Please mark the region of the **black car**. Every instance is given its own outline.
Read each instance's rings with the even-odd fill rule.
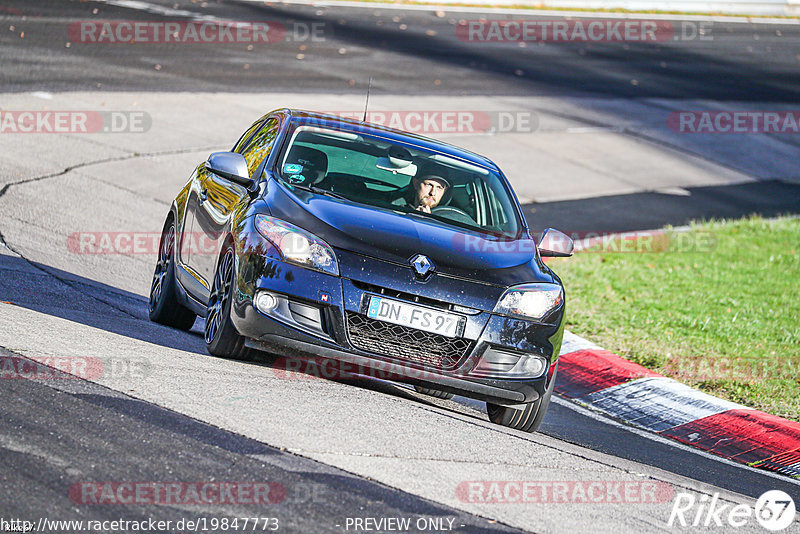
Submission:
[[[172,204],[164,226],[149,304],[151,320],[181,329],[190,330],[197,315],[205,317],[205,340],[210,354],[249,360],[257,350],[285,356],[344,362],[368,377],[371,371],[391,370],[391,378],[412,384],[420,392],[446,399],[456,394],[485,401],[491,421],[528,432],[538,429],[553,390],[563,332],[565,303],[562,283],[540,256],[570,256],[573,242],[562,233],[547,229],[536,246],[508,181],[493,161],[450,145],[377,125],[297,110],[283,109],[264,115],[244,133],[230,152],[214,153],[198,167]]]

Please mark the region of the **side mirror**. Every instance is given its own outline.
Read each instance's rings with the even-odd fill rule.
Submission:
[[[565,234],[557,230],[548,227],[543,233],[538,245],[540,256],[545,257],[567,257],[572,256],[574,244],[572,239]]]
[[[205,165],[206,169],[215,174],[221,177],[244,187],[249,191],[254,189],[256,182],[249,177],[249,172],[245,158],[240,154],[232,152],[217,152],[210,155]]]

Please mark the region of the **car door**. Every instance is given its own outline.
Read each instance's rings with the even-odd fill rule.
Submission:
[[[195,263],[198,253],[198,234],[195,221],[200,202],[201,192],[205,178],[205,170],[204,165],[200,165],[195,170],[189,182],[189,189],[183,215],[183,222],[179,238],[179,245],[177,249],[178,256],[176,275],[180,283],[193,298],[198,299],[208,291],[196,269]]]
[[[183,216],[183,222],[178,255],[179,259],[178,263],[180,267],[177,272],[178,279],[190,295],[196,299],[204,302],[210,290],[209,282],[205,277],[200,275],[199,266],[195,263],[199,260],[202,265],[202,258],[198,256],[209,253],[204,250],[207,246],[208,240],[195,222],[200,207],[207,199],[208,172],[205,168],[205,164],[201,164],[195,170],[189,182],[189,189]],[[241,136],[234,147],[233,151],[239,151],[246,146],[263,125],[265,120],[260,118]]]
[[[200,235],[197,254],[192,256],[192,264],[204,282],[206,290],[205,300],[207,300],[217,263],[224,241],[230,218],[235,208],[240,202],[249,201],[249,192],[242,186],[234,183],[203,168],[198,174],[200,178],[200,189],[194,226],[196,234]],[[262,163],[272,150],[280,125],[278,118],[270,117],[265,121],[250,139],[238,145],[235,150],[243,155],[246,161],[251,178],[260,179],[256,174],[260,169]]]

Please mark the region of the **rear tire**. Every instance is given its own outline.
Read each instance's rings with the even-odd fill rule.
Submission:
[[[204,336],[206,342],[207,350],[213,355],[228,358],[248,361],[253,359],[255,351],[245,346],[245,338],[238,333],[230,318],[234,285],[235,252],[232,246],[228,245],[219,260],[207,308]]]
[[[414,389],[419,393],[437,398],[447,400],[453,398],[454,394],[434,389],[427,388],[414,385]]]
[[[554,388],[556,377],[556,372],[554,372],[549,385],[544,395],[534,402],[527,404],[524,409],[519,409],[490,403],[486,403],[488,416],[492,423],[527,432],[536,432],[541,424],[550,403],[551,396]]]
[[[151,321],[186,331],[190,330],[195,321],[196,315],[177,301],[177,283],[175,275],[175,252],[176,233],[174,223],[171,216],[167,220],[162,231],[157,261],[151,287],[149,306],[149,317]]]

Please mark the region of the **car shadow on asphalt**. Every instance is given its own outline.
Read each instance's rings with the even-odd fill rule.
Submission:
[[[17,256],[0,254],[0,301],[126,337],[173,349],[207,355],[202,336],[197,334],[199,320],[194,327],[194,331],[189,333],[150,322],[148,315],[148,303],[145,297],[47,265],[26,260]],[[42,328],[32,324],[30,328]]]
[[[311,355],[307,356],[299,355],[289,357],[274,355],[263,351],[259,351],[252,364],[271,369],[274,375],[279,378],[306,380],[324,380],[392,396],[396,398],[417,403],[428,407],[435,408],[479,420],[486,421],[485,414],[481,417],[480,410],[473,407],[466,409],[464,405],[455,401],[436,399],[414,391],[410,386],[385,378],[360,374],[347,371],[352,367],[332,359],[326,359]]]

